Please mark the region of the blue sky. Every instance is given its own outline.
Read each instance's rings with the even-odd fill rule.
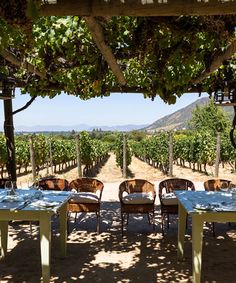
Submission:
[[[143,94],[131,93],[112,93],[109,97],[99,98],[95,98],[85,101],[73,96],[63,93],[52,99],[38,97],[29,108],[13,116],[15,126],[54,125],[58,125],[62,126],[84,124],[99,126],[105,125],[107,126],[131,124],[150,124],[164,116],[172,113],[184,107],[200,98],[197,93],[187,93],[177,100],[176,104],[172,105],[165,104],[158,96],[153,102],[151,99],[144,99]],[[24,105],[30,98],[30,96],[26,94],[22,96],[17,88],[15,97],[13,100],[13,111]],[[0,121],[3,123],[4,118],[3,103],[2,104],[2,111],[0,111]],[[1,131],[2,129],[2,125],[0,125]],[[202,96],[208,96],[206,94]]]

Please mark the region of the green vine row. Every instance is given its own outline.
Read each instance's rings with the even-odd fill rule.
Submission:
[[[202,131],[182,131],[184,132],[174,134],[173,145],[173,161],[178,165],[185,167],[187,166],[192,169],[207,173],[207,165],[211,166],[214,165],[216,157],[216,137],[212,136],[212,132]],[[140,142],[132,142],[132,150],[136,157],[161,170],[164,174],[168,174],[169,164],[169,137],[168,133],[160,133],[153,136],[145,138]],[[220,160],[224,166],[225,164],[229,164],[234,172],[235,171],[236,157],[236,150],[233,148],[228,139],[228,130],[221,134],[221,145]]]
[[[76,152],[76,139],[69,139],[58,137],[50,137],[43,135],[35,135],[33,138],[33,145],[35,158],[35,162],[38,172],[42,169],[51,165],[54,167],[54,172],[60,171],[72,166],[75,166],[77,157]],[[90,169],[100,163],[103,159],[107,157],[110,147],[107,143],[97,140],[92,139],[87,132],[81,132],[80,137],[81,162],[85,167],[84,173],[86,174],[88,169]],[[29,135],[15,136],[15,148],[16,164],[18,172],[20,174],[23,167],[25,173],[26,173],[31,163],[30,158],[29,139]],[[0,135],[0,173],[2,177],[7,161],[7,155],[5,139],[4,135]]]

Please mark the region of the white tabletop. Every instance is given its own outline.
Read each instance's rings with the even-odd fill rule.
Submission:
[[[199,213],[200,211],[205,212],[236,212],[236,201],[232,199],[232,194],[227,192],[197,191],[175,191],[176,196],[179,201],[184,207],[188,213]]]
[[[7,195],[7,189],[0,189],[0,211],[3,210],[47,210],[56,212],[62,205],[70,199],[72,193],[67,191],[39,191],[32,189],[16,189],[16,195],[12,196]]]

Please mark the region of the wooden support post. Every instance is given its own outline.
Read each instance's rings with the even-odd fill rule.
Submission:
[[[80,138],[79,133],[76,137],[76,146],[77,160],[78,176],[80,179],[82,176],[82,172],[81,161],[81,157],[80,142]]]
[[[127,178],[127,142],[126,135],[124,132],[123,137],[123,177],[126,178]]]
[[[169,136],[169,170],[168,175],[169,177],[173,177],[173,133],[174,132],[170,131]]]
[[[31,135],[29,138],[30,157],[32,170],[32,177],[34,183],[36,180],[36,170],[35,155],[33,143],[33,138]]]
[[[217,177],[218,179],[219,175],[219,169],[220,159],[221,143],[221,137],[220,132],[217,132],[217,137],[216,152],[215,168],[215,177]]]
[[[5,116],[4,127],[4,132],[6,140],[7,154],[7,165],[6,163],[9,178],[13,181],[16,181],[17,177],[16,176],[16,169],[15,150],[14,131],[13,121],[12,108],[12,99],[7,99],[5,100],[4,101],[4,112]]]
[[[115,56],[114,56],[111,48],[106,42],[104,37],[102,28],[97,20],[93,17],[84,17],[84,19],[88,27],[88,28],[92,35],[93,39],[95,42],[98,48],[110,67],[113,73],[116,77],[119,84],[122,85],[126,85],[127,83],[123,73],[121,69],[116,60]]]
[[[49,173],[49,170],[50,158],[49,154],[47,154],[47,158],[46,169],[46,174],[48,177]],[[49,147],[49,141],[50,140],[46,139],[46,147],[47,151]]]
[[[51,174],[52,176],[54,174],[53,165],[53,160],[52,149],[51,140],[49,140],[49,156],[50,160]]]

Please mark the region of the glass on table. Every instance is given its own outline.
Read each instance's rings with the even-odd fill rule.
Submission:
[[[7,195],[14,195],[17,193],[15,192],[16,186],[16,182],[9,180],[8,179],[5,183],[5,188],[7,191]]]
[[[40,189],[39,182],[37,181],[36,180],[32,186],[33,189],[38,190]]]
[[[35,181],[33,185],[32,184],[31,188],[37,191],[33,194],[33,198],[36,199],[41,199],[43,196],[43,192],[42,194],[41,187],[39,181]]]

